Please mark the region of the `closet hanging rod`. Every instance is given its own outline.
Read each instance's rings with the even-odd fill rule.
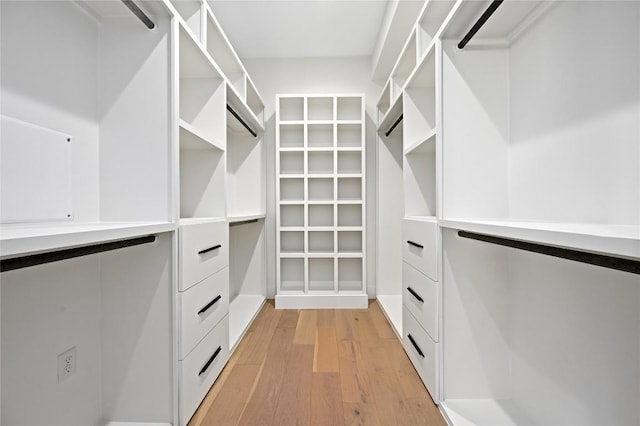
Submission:
[[[155,234],[146,236],[94,244],[84,246],[46,252],[18,257],[0,260],[0,272],[4,272],[19,269],[40,265],[103,252],[134,246],[155,242],[156,238]]]
[[[403,119],[403,114],[401,114],[391,127],[385,134],[386,137],[388,137],[394,130],[397,126]]]
[[[257,137],[257,133],[251,129],[247,123],[237,114],[229,104],[227,104],[227,109],[244,127],[255,137]]]
[[[132,0],[121,0],[131,11],[137,17],[144,23],[147,28],[151,30],[155,28],[155,24]]]
[[[477,32],[486,22],[496,10],[504,0],[493,0],[492,2],[472,27],[458,44],[457,47],[462,50],[467,44],[474,36]]]
[[[465,231],[458,231],[458,236],[494,244],[550,256],[603,267],[635,274],[640,274],[640,261],[617,257],[558,247],[500,237],[492,236]]]

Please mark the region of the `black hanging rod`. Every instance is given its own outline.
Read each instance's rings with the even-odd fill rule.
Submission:
[[[249,219],[251,220],[238,221],[234,222],[230,222],[229,225],[230,227],[235,226],[253,223],[257,223],[258,221],[258,219]]]
[[[401,114],[391,127],[385,134],[386,137],[388,137],[394,130],[397,126],[403,119],[403,114]]]
[[[156,235],[145,236],[109,242],[95,244],[72,248],[52,251],[47,252],[0,260],[0,272],[4,272],[69,259],[123,248],[150,243],[156,240]]]
[[[496,10],[504,0],[493,0],[489,6],[463,38],[457,45],[459,49],[463,49],[467,44],[474,36],[477,32],[486,22]]]
[[[151,30],[155,28],[155,24],[132,0],[121,0],[133,13],[137,17],[144,23],[147,28]]]
[[[257,137],[257,133],[249,127],[247,123],[237,114],[229,104],[227,104],[226,108],[254,137]]]
[[[578,250],[563,248],[528,242],[464,231],[458,231],[458,236],[472,239],[489,243],[551,256],[603,267],[635,274],[640,274],[640,261],[605,255],[586,252]]]

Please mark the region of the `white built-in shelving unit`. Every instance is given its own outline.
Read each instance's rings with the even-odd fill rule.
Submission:
[[[278,95],[276,101],[277,180],[276,185],[277,209],[277,284],[276,307],[291,308],[367,307],[366,282],[366,261],[365,144],[364,98],[360,95]]]
[[[187,424],[266,298],[264,224],[265,211],[263,127],[264,103],[208,5],[204,0],[153,0],[137,4],[152,26],[152,31],[120,1],[2,2],[2,156],[0,252],[2,259],[2,424]],[[69,382],[57,382],[57,356],[75,346],[78,368]],[[30,58],[48,58],[46,67],[34,66]]]
[[[443,97],[442,220],[444,315],[443,411],[453,423],[498,424],[634,424],[640,422],[638,407],[640,377],[639,280],[635,274],[465,238],[477,236],[532,243],[544,248],[578,250],[584,260],[594,253],[637,262],[640,258],[640,166],[638,117],[640,113],[640,4],[634,2],[504,2],[463,50],[455,46],[487,7],[489,2],[461,2],[443,35]]]

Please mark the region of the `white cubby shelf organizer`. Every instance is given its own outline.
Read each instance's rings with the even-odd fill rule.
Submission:
[[[366,222],[365,183],[365,140],[364,99],[362,95],[319,94],[315,95],[278,95],[276,101],[276,139],[277,255],[276,275],[277,279],[276,308],[367,308],[365,237]]]

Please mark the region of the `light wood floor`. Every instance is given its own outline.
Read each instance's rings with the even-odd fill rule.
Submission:
[[[446,425],[412,366],[401,345],[376,302],[371,301],[367,310],[274,310],[273,301],[268,301],[256,319],[191,421],[188,426],[211,425],[381,425]]]

